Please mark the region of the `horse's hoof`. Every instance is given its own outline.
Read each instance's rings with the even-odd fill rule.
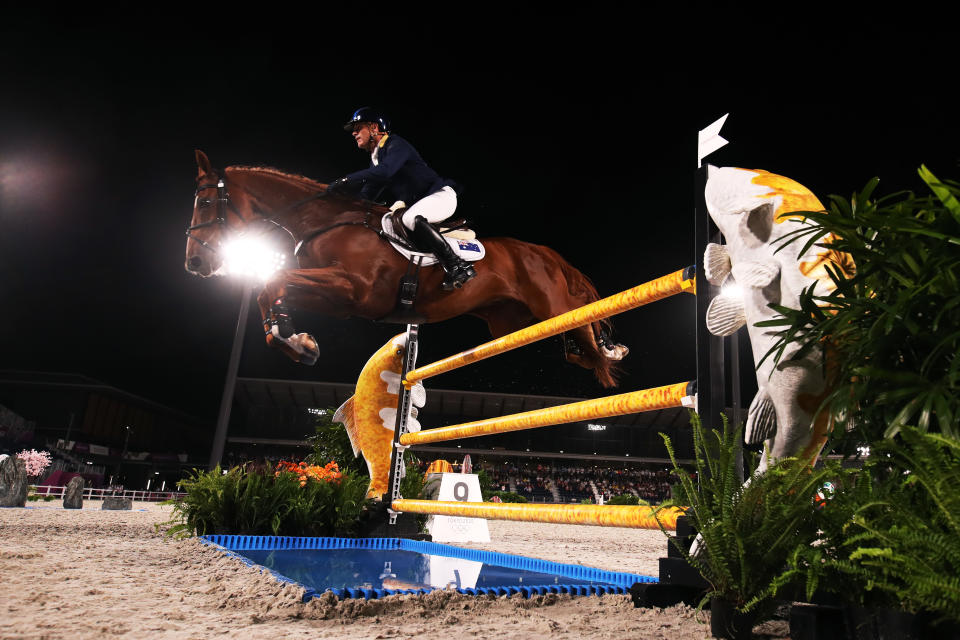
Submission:
[[[629,354],[629,348],[621,344],[617,344],[609,348],[605,345],[601,347],[602,352],[605,357],[610,360],[617,361],[621,360]]]
[[[294,335],[289,341],[297,344],[297,350],[300,354],[299,362],[304,365],[311,366],[317,362],[319,355],[319,349],[315,338],[309,334],[303,333]]]

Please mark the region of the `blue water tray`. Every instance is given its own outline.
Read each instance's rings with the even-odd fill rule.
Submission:
[[[634,583],[656,583],[656,577],[609,571],[578,565],[556,563],[522,556],[463,548],[437,543],[395,538],[336,538],[210,535],[200,537],[204,543],[216,546],[247,564],[264,568],[281,581],[300,585],[305,589],[304,602],[331,590],[339,599],[354,598],[373,599],[396,594],[424,594],[436,589],[453,589],[467,595],[506,595],[521,594],[526,597],[551,593],[577,595],[625,594]]]

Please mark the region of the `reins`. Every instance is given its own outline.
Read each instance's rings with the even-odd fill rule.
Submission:
[[[215,219],[189,226],[186,231],[186,236],[215,254],[219,254],[218,248],[198,237],[193,233],[195,230],[215,225],[219,225],[229,229],[231,226],[227,218],[228,211],[233,213],[242,223],[248,223],[231,201],[223,178],[219,178],[216,183],[199,184],[194,192],[197,199],[203,190],[217,188],[217,215]],[[387,243],[395,243],[410,251],[418,251],[411,244],[396,236],[388,234],[382,229],[372,224],[373,212],[368,206],[363,221],[342,221],[308,232],[297,244],[294,250],[296,256],[304,244],[336,228],[347,226],[358,226],[371,230]],[[323,191],[293,203],[280,211],[270,215],[261,212],[256,207],[252,207],[253,212],[259,216],[261,221],[274,225],[284,230],[292,236],[294,235],[289,229],[275,219],[280,216],[289,213],[310,202],[328,197]]]

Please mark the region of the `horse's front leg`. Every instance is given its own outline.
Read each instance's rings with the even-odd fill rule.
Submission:
[[[318,341],[309,333],[297,333],[291,312],[295,308],[315,310],[338,316],[349,315],[353,304],[353,283],[342,270],[331,268],[290,270],[282,272],[267,283],[258,298],[267,345],[279,349],[294,361],[309,365],[314,365],[319,356]]]

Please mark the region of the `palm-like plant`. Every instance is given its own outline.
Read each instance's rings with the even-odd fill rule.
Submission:
[[[951,438],[960,438],[960,197],[960,184],[940,181],[923,166],[919,172],[931,193],[923,197],[905,191],[877,199],[871,199],[879,181],[873,180],[849,201],[831,195],[829,211],[805,213],[806,222],[786,239],[848,254],[856,264],[856,274],[847,276],[827,266],[837,290],[828,295],[815,295],[811,287],[801,298],[799,309],[776,307],[784,318],[761,323],[765,326],[782,326],[781,341],[767,357],[781,357],[789,343],[801,344],[797,357],[818,346],[827,345],[828,355],[837,368],[831,372],[835,384],[823,407],[842,423],[850,421],[856,427],[851,438],[840,438],[848,454],[858,444],[893,436],[906,424],[915,424],[922,430],[938,431]]]

